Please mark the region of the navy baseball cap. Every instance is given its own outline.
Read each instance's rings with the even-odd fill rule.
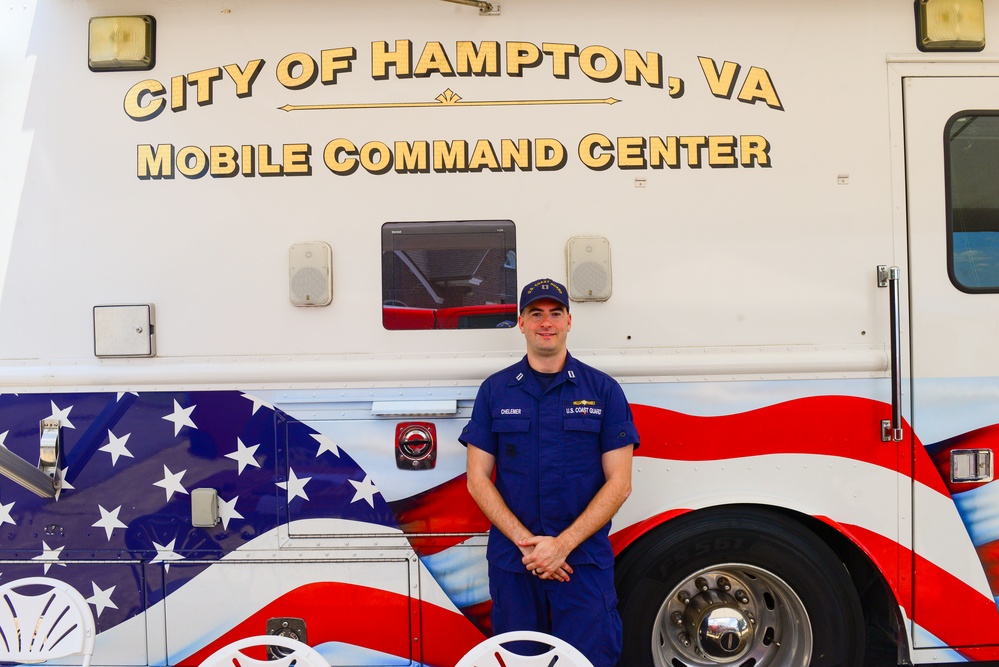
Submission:
[[[565,287],[561,284],[550,279],[545,278],[534,281],[525,286],[521,292],[519,309],[522,314],[526,307],[535,302],[544,299],[549,299],[558,303],[564,306],[567,312],[569,311],[569,304],[568,293]]]

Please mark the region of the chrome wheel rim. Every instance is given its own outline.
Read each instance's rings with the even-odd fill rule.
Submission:
[[[681,581],[664,600],[657,615],[652,635],[652,653],[656,667],[707,667],[719,665],[766,667],[807,667],[812,651],[811,623],[803,603],[791,587],[772,572],[746,564],[723,564],[700,570]]]

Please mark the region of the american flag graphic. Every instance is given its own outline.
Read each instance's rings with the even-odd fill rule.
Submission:
[[[61,491],[56,499],[43,499],[5,478],[0,479],[0,583],[40,574],[68,582],[84,595],[94,614],[99,632],[94,664],[196,664],[226,643],[262,632],[269,618],[298,617],[307,620],[308,639],[333,665],[451,665],[488,634],[489,601],[482,550],[466,547],[466,536],[489,527],[468,496],[461,476],[388,503],[378,485],[379,470],[366,470],[350,456],[351,442],[338,442],[253,395],[232,391],[93,393],[0,395],[0,444],[33,464],[39,457],[38,421],[53,417],[62,423]],[[699,497],[707,505],[728,500],[739,484],[789,498],[811,497],[815,504],[801,508],[852,540],[881,572],[920,639],[951,650],[954,661],[998,658],[999,528],[992,500],[997,483],[951,485],[946,476],[952,448],[994,448],[999,427],[986,427],[924,447],[915,436],[912,457],[894,446],[882,446],[873,428],[884,415],[884,404],[861,396],[803,396],[727,414],[694,415],[636,401],[632,412],[642,435],[633,496],[615,519],[612,540],[620,552],[652,527],[699,506],[674,503],[675,497]],[[909,548],[897,541],[897,518],[874,510],[879,498],[899,483],[912,484],[917,504],[934,516],[947,535]],[[191,525],[191,493],[199,487],[217,490],[220,521],[213,529]],[[383,540],[404,539],[419,565],[378,549]],[[958,603],[978,620],[971,626],[949,611]],[[333,557],[326,537],[352,536]],[[823,425],[818,436],[802,438],[799,423]],[[704,475],[719,486],[717,499],[705,494]],[[849,484],[854,503],[843,503],[843,483]],[[918,603],[946,598],[950,605]],[[166,639],[151,631],[166,626]]]
[[[162,650],[167,664],[194,664],[233,639],[263,633],[267,618],[306,617],[309,644],[323,647],[332,664],[451,664],[484,636],[489,601],[483,597],[484,564],[459,548],[462,540],[413,540],[413,549],[422,556],[422,597],[411,598],[408,563],[367,551],[339,563],[331,563],[330,550],[290,552],[291,563],[268,563],[288,536],[346,534],[397,537],[423,529],[436,507],[469,508],[458,529],[467,529],[473,512],[462,480],[388,505],[371,474],[350,458],[349,443],[337,443],[254,396],[232,391],[195,392],[30,394],[0,396],[0,444],[33,464],[39,459],[39,420],[52,418],[61,420],[61,488],[55,499],[41,498],[4,477],[0,481],[0,583],[42,574],[69,583],[86,597],[97,621],[98,637],[94,664],[146,664],[146,651]],[[191,492],[200,488],[217,490],[220,522],[213,528],[192,526]],[[165,617],[170,626],[165,648],[143,646],[148,617]],[[423,623],[423,643],[413,646],[413,623]],[[367,559],[376,563],[367,569],[356,564]]]

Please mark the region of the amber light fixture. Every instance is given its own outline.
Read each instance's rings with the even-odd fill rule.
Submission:
[[[985,45],[985,29],[983,0],[916,0],[917,24],[917,46],[922,51],[981,51]]]
[[[153,16],[111,16],[90,18],[89,27],[89,68],[93,71],[124,71],[153,69],[155,61],[155,21]]]

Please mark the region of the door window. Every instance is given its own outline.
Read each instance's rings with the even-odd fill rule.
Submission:
[[[999,186],[999,112],[968,112],[955,114],[945,128],[948,231],[948,267],[951,279],[955,286],[966,292],[999,292]]]

